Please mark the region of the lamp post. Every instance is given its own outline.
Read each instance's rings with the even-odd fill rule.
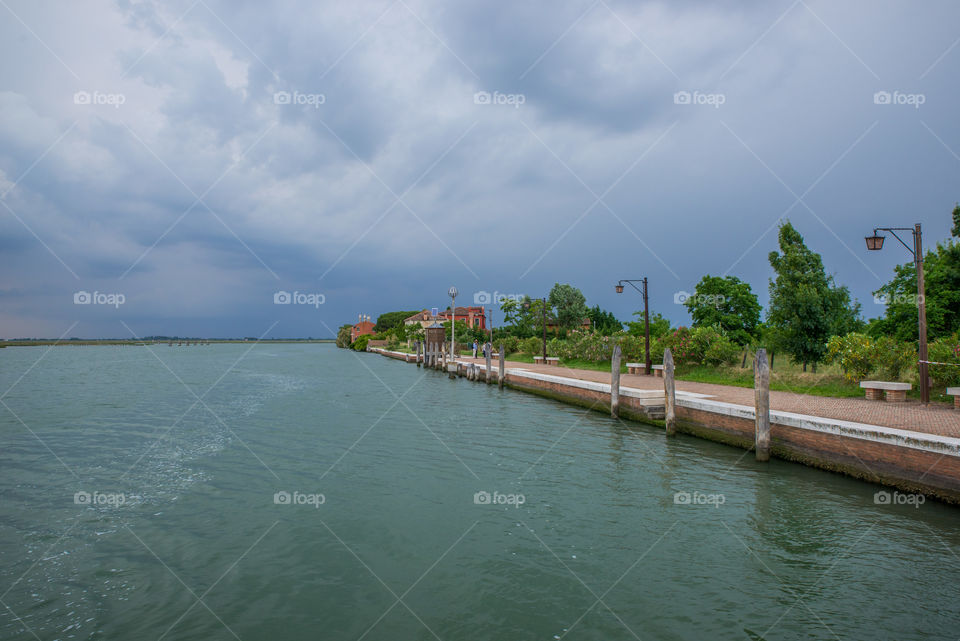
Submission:
[[[877,231],[888,231],[913,254],[917,277],[918,308],[919,354],[919,369],[921,400],[924,404],[929,403],[930,389],[928,372],[927,331],[925,296],[925,288],[921,224],[917,223],[913,228],[899,228],[879,227],[874,229],[872,236],[865,237],[867,249],[873,251],[880,251],[883,246],[884,236],[879,235]],[[906,244],[896,233],[898,231],[911,231],[913,235],[913,248]]]
[[[547,363],[546,359],[547,357],[546,334],[546,320],[547,298],[542,298],[542,350],[543,364],[546,365]]]
[[[459,292],[455,286],[451,286],[448,290],[448,294],[452,300],[452,304],[451,308],[452,312],[451,319],[451,346],[450,355],[452,359],[456,360],[455,349],[455,322],[456,312],[455,299]]]
[[[649,325],[648,298],[648,281],[646,277],[640,280],[633,280],[627,279],[619,280],[615,288],[616,292],[619,294],[623,293],[624,288],[623,283],[628,283],[635,289],[642,294],[644,305],[645,349],[645,370],[647,374],[651,374],[651,367]],[[642,283],[642,289],[638,288],[634,283]]]

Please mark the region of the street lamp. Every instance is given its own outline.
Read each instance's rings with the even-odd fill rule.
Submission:
[[[913,228],[891,228],[879,227],[874,229],[872,236],[865,237],[867,249],[873,251],[881,250],[883,246],[884,236],[879,235],[877,231],[885,231],[890,233],[913,254],[917,277],[918,305],[919,355],[919,370],[921,399],[922,403],[929,403],[930,389],[928,373],[927,330],[925,298],[925,289],[921,224],[917,223]],[[913,248],[909,246],[897,235],[895,231],[911,231],[913,235]]]
[[[623,293],[624,289],[623,283],[627,283],[643,295],[644,306],[645,342],[645,371],[649,376],[652,366],[650,352],[649,320],[648,301],[648,281],[645,276],[642,280],[636,280],[624,279],[619,281],[615,288],[616,292],[619,294]],[[635,283],[642,283],[642,290],[635,285]]]
[[[456,312],[455,299],[459,292],[455,286],[451,286],[448,290],[448,296],[450,296],[452,300],[452,304],[451,309],[452,309],[451,324],[451,349],[450,353],[452,359],[456,360],[455,349],[455,322]]]

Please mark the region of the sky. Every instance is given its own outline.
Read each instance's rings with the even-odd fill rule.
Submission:
[[[636,291],[615,294],[616,280],[649,277],[651,309],[682,325],[690,323],[682,299],[704,275],[733,275],[749,283],[765,306],[778,225],[789,218],[838,282],[848,286],[869,319],[884,312],[872,294],[910,254],[895,242],[868,254],[863,239],[876,226],[923,226],[925,245],[949,238],[950,212],[960,196],[960,84],[960,6],[955,2],[820,1],[813,0],[714,2],[365,0],[361,2],[202,0],[0,0],[0,338],[181,336],[328,337],[359,316],[448,305],[447,288],[458,287],[457,304],[487,304],[497,296],[545,296],[555,282],[570,283],[625,322],[643,303]]]

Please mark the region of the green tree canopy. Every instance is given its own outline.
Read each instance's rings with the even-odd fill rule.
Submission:
[[[749,284],[731,276],[722,277],[706,275],[697,284],[694,295],[688,298],[684,303],[692,317],[694,327],[718,327],[732,341],[741,345],[747,345],[757,334],[757,328],[760,322],[761,307]]]
[[[797,362],[816,364],[824,359],[828,337],[843,327],[858,323],[859,305],[852,303],[847,288],[836,286],[832,277],[827,276],[820,256],[805,245],[802,235],[787,221],[780,226],[778,237],[780,252],[769,253],[769,260],[777,278],[770,280],[770,302],[767,316],[770,329],[768,335],[773,343],[771,347],[785,351]]]
[[[924,253],[925,297],[929,340],[949,336],[960,329],[960,241],[949,239],[936,245],[935,249]],[[895,267],[895,277],[873,293],[887,303],[884,317],[872,321],[868,332],[875,337],[886,335],[904,341],[918,341],[918,305],[916,269],[912,261]],[[954,208],[952,235],[960,240],[960,206]]]
[[[671,326],[670,321],[664,317],[659,313],[654,313],[649,316],[650,333],[651,339],[665,336],[670,332]],[[637,321],[627,321],[628,333],[633,336],[643,337],[645,333],[644,312],[641,310],[633,313],[633,316],[637,317]]]
[[[610,335],[623,329],[623,325],[611,312],[603,310],[597,305],[587,311],[591,322],[591,327],[596,331],[605,335]]]
[[[412,311],[394,311],[385,313],[378,316],[376,323],[374,327],[374,332],[378,333],[383,332],[403,324],[403,320],[423,310],[414,310]]]
[[[580,290],[568,284],[562,284],[556,283],[551,290],[548,299],[549,303],[556,311],[556,318],[558,327],[565,330],[573,329],[580,326],[585,318],[589,317],[589,311],[586,305],[586,299]]]

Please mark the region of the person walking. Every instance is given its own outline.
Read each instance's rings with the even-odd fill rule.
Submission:
[[[472,350],[472,357],[475,358],[477,357],[478,347],[477,341],[475,340],[473,341]]]

